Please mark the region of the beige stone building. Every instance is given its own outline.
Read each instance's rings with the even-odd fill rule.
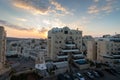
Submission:
[[[110,37],[112,38],[100,38],[97,42],[97,60],[101,62],[106,62],[115,63],[119,63],[120,61],[120,38]]]
[[[88,41],[87,42],[87,59],[91,60],[92,61],[96,61],[97,59],[97,49],[95,40],[90,40]]]
[[[88,41],[94,41],[94,38],[93,37],[89,35],[85,35],[84,37],[83,35],[82,42],[82,46],[83,54],[86,55],[87,58],[88,56],[91,57],[87,54],[90,54],[88,52],[90,51],[87,50],[89,46],[90,49],[91,45],[88,45]]]
[[[6,50],[6,33],[4,29],[4,27],[0,26],[0,68],[1,70],[4,66],[6,60],[5,56]]]
[[[68,27],[64,27],[62,28],[55,28],[51,29],[48,33],[48,38],[47,47],[48,45],[47,49],[49,58],[53,61],[56,62],[55,64],[60,66],[60,67],[64,66],[68,64],[67,61],[69,53],[72,53],[74,61],[79,61],[79,63],[84,63],[86,61],[82,52],[82,31],[81,31],[77,29],[78,30],[69,29]],[[60,62],[62,63],[57,63],[59,62]]]

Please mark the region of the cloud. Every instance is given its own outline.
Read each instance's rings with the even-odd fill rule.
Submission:
[[[0,20],[0,25],[12,28],[19,30],[22,30],[29,31],[33,30],[33,28],[29,28],[21,27],[22,26],[12,24],[4,20]]]
[[[19,8],[29,11],[34,14],[38,14],[45,15],[49,13],[59,13],[60,15],[60,13],[56,11],[61,11],[63,13],[68,14],[69,13],[66,8],[65,8],[59,3],[55,0],[11,0],[13,1],[13,5],[18,8]]]
[[[88,8],[88,13],[91,14],[95,14],[99,13],[100,10],[98,9],[96,5],[93,5]]]
[[[43,20],[43,23],[47,25],[51,24],[50,23],[50,21],[48,20]]]
[[[99,0],[92,0],[95,2],[99,2]]]
[[[6,27],[8,30],[8,27],[11,32],[14,28],[15,30],[15,31],[19,32],[15,34],[16,36],[16,34],[19,35],[26,35],[26,37],[28,33],[29,36],[31,34],[32,36],[35,32],[37,36],[38,35],[40,36],[38,37],[46,38],[47,36],[47,31],[50,29],[48,28],[43,27],[38,29],[34,27],[28,28],[28,26],[24,27],[22,27],[18,25],[12,24],[4,20],[0,20],[0,25]],[[10,33],[16,33],[14,31]],[[24,34],[25,32],[26,34]],[[12,35],[14,36],[14,34]],[[22,34],[22,32],[23,32],[23,33]],[[29,33],[30,33],[30,34],[29,35]],[[33,34],[32,35],[32,33],[33,33]]]
[[[47,32],[49,30],[47,28],[43,27],[39,30],[38,29],[39,33],[43,33],[42,34]]]
[[[90,14],[95,14],[108,13],[112,12],[115,8],[115,6],[113,5],[115,2],[115,0],[114,1],[110,0],[105,0],[105,2],[104,3],[106,4],[97,3],[97,4],[92,5],[88,7],[88,11],[86,11]],[[97,0],[93,0],[96,2],[97,2]]]
[[[48,19],[47,21],[46,19],[42,21],[45,26],[53,27],[64,26],[66,25],[60,20],[61,19],[55,18],[51,20]]]
[[[50,1],[48,0],[13,0],[13,5],[19,8],[20,8],[33,12],[35,14],[45,14],[49,11],[50,5]]]
[[[27,19],[21,18],[14,18],[17,20],[25,22],[27,21]]]
[[[56,1],[55,0],[51,0],[51,3],[54,7],[55,5],[55,10],[61,11],[67,13],[65,14],[69,14],[68,10],[65,8],[60,4]]]

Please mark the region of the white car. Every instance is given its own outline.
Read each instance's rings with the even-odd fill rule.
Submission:
[[[79,73],[76,74],[78,75],[80,80],[85,80],[85,78]]]

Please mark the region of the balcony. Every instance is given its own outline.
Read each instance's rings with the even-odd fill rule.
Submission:
[[[67,53],[66,55],[64,54],[60,54],[62,55],[58,55],[57,58],[67,58],[68,57]],[[75,57],[83,57],[83,54],[71,54]]]
[[[74,44],[67,44],[65,45],[69,47],[70,46],[71,47],[76,45]]]
[[[79,49],[77,48],[70,48],[72,49],[68,48],[64,48],[63,50],[62,48],[62,52],[79,52]]]
[[[79,54],[83,54],[80,52],[72,52],[73,55]]]
[[[76,61],[87,61],[84,59],[75,59],[77,60],[73,60]]]
[[[79,60],[80,58],[80,60],[85,58],[82,56],[80,57],[76,57],[72,58],[75,60]]]
[[[66,40],[66,44],[76,44],[71,40],[67,41]]]
[[[83,56],[83,54],[72,54],[76,57]]]
[[[120,55],[119,51],[118,53],[112,53],[112,56],[120,56]]]
[[[114,57],[120,57],[120,54],[116,54],[118,55],[111,55]]]
[[[69,55],[66,55],[62,56],[57,56],[57,58],[67,58],[68,56]]]

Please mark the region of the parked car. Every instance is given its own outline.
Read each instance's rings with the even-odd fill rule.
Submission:
[[[94,70],[102,77],[104,77],[104,73],[103,72],[99,70]]]
[[[80,80],[85,80],[85,79],[80,73],[76,73],[78,76]]]
[[[85,75],[87,75],[88,78],[93,79],[94,79],[94,74],[93,76],[91,72],[86,72]]]
[[[66,73],[64,74],[65,80],[74,80],[72,76]]]
[[[99,73],[93,70],[90,72],[96,77],[100,77],[100,75],[98,74]]]

